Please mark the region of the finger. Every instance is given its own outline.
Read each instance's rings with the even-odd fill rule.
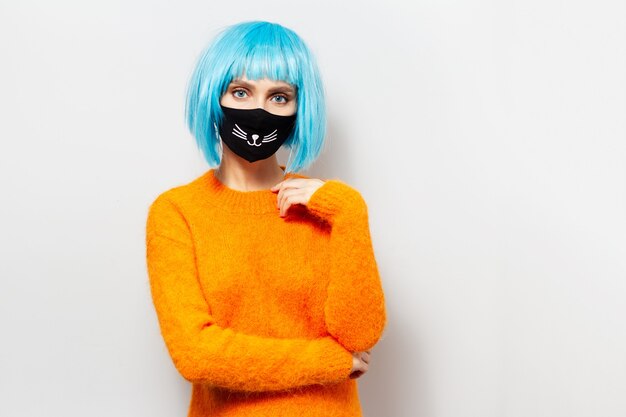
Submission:
[[[280,189],[292,188],[297,187],[302,187],[308,183],[309,179],[297,178],[288,178],[283,180],[271,187],[270,191],[276,191]]]
[[[283,203],[283,201],[286,195],[288,195],[287,192],[293,190],[293,188],[289,188],[285,185],[287,181],[283,181],[277,195],[277,207],[281,207]]]
[[[281,186],[278,192],[278,205],[282,204],[282,200],[284,199],[287,194],[287,191],[294,190],[305,191],[310,184],[310,180],[306,179],[289,179],[284,181],[283,181]]]
[[[279,189],[282,185],[284,181],[281,181],[270,188],[271,191],[275,191],[279,190]]]
[[[270,188],[270,190],[274,192],[279,191],[285,187],[291,179],[285,179],[281,181],[280,181]]]
[[[301,204],[303,201],[303,197],[301,194],[300,190],[296,190],[290,195],[286,195],[283,200],[280,212],[281,213],[281,217],[285,215],[288,211],[291,206],[295,204]]]
[[[351,373],[349,377],[351,378],[349,379],[356,379],[360,377],[363,373],[362,371],[355,371]]]
[[[281,181],[282,186],[287,188],[294,187],[302,187],[309,183],[312,180],[308,178],[288,178]]]
[[[289,190],[283,191],[283,195],[279,204],[281,217],[285,215],[291,205],[299,203],[302,201],[302,190],[298,189],[293,189]]]
[[[285,215],[284,214],[288,208],[285,203],[285,195],[286,191],[283,189],[281,189],[278,194],[277,199],[277,206],[279,209],[279,213],[281,217]]]

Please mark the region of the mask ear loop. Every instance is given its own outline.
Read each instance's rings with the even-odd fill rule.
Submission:
[[[292,138],[292,142],[289,147],[290,151],[289,152],[289,156],[286,165],[286,167],[285,172],[289,166],[290,166],[292,162],[293,152],[295,144],[295,140],[293,139]],[[293,135],[293,131],[291,134]]]
[[[218,148],[219,150],[220,164],[223,157],[223,146],[222,139],[217,126],[216,123],[212,123],[214,124],[215,134],[216,136],[219,140],[219,144]]]
[[[292,161],[293,151],[293,145],[291,145],[290,148],[289,156],[287,162],[286,166],[285,171],[287,171],[287,169],[290,165]]]

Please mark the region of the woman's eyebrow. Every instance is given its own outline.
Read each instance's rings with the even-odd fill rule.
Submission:
[[[295,89],[293,87],[289,86],[278,86],[280,87],[276,87],[269,89],[270,94],[271,93],[276,92],[284,92],[293,94],[295,93]]]
[[[295,94],[295,88],[288,84],[285,85],[283,85],[276,87],[271,88],[270,87],[269,92],[285,92]],[[238,85],[246,87],[250,89],[254,89],[255,87],[254,85],[242,80],[238,79],[233,79],[231,83],[231,85]]]
[[[232,80],[231,84],[235,84],[244,86],[249,88],[253,88],[254,86],[251,84],[245,81],[237,79],[233,79],[235,80]]]

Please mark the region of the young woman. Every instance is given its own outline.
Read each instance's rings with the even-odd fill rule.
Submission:
[[[296,173],[312,164],[322,150],[326,128],[324,93],[314,58],[299,36],[281,25],[265,22],[244,22],[223,30],[201,54],[187,88],[186,119],[190,130],[209,165],[214,167],[189,183],[163,191],[150,205],[146,228],[147,264],[152,296],[164,342],[179,373],[194,385],[188,416],[326,416],[361,417],[356,379],[368,370],[371,348],[380,340],[386,324],[385,300],[370,237],[367,206],[359,191],[338,179],[323,180]],[[283,145],[291,149],[287,165],[278,164],[275,152]]]

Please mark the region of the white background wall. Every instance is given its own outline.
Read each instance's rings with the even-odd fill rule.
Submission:
[[[370,371],[359,381],[365,417],[622,417],[626,415],[626,44],[625,3],[620,1],[491,0],[463,1],[213,1],[1,1],[0,6],[0,257],[0,416],[184,416],[191,387],[175,370],[162,342],[150,296],[144,256],[144,228],[148,205],[159,192],[199,176],[208,168],[183,124],[184,87],[199,51],[221,27],[243,20],[268,19],[295,29],[316,52],[328,91],[330,133],[327,150],[309,174],[343,179],[361,190],[369,204],[372,234],[388,300],[389,328],[373,352]]]

